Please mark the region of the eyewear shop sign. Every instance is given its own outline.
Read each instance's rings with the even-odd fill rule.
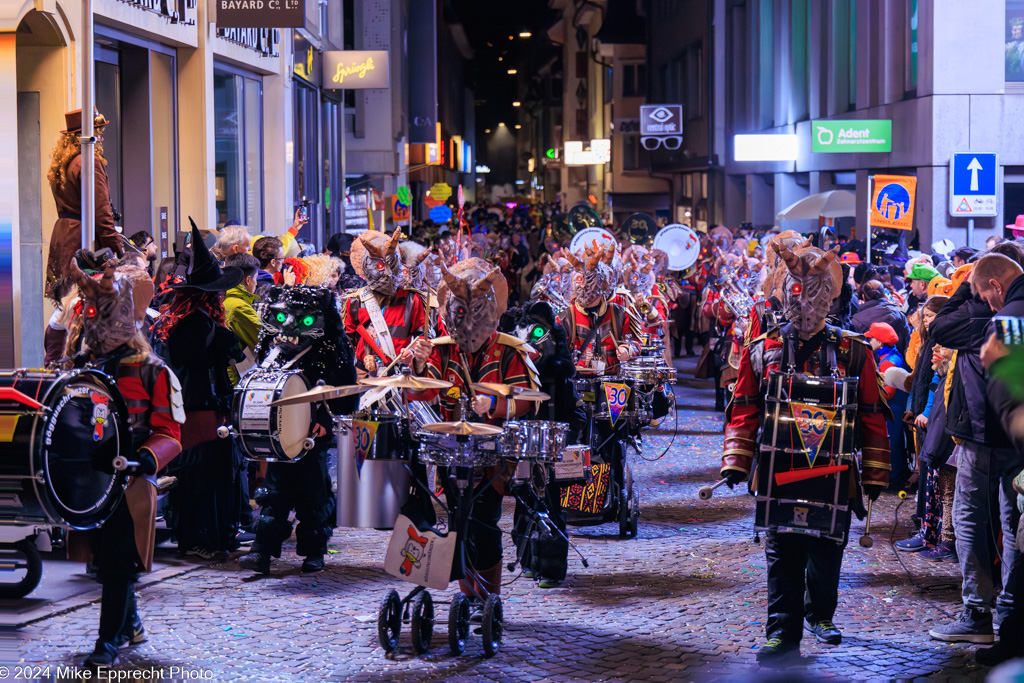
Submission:
[[[380,89],[389,87],[388,51],[325,51],[323,55],[323,87],[327,89],[349,90],[354,89]]]
[[[892,144],[892,120],[841,120],[837,121],[812,121],[812,153],[846,153],[891,152]]]
[[[216,23],[219,28],[302,28],[304,24],[304,0],[211,0],[216,9]]]

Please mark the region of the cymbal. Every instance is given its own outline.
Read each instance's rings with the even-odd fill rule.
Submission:
[[[402,389],[409,389],[419,391],[431,389],[445,389],[454,386],[451,382],[429,378],[417,377],[409,375],[400,374],[398,375],[379,377],[368,377],[359,381],[360,384],[369,387],[388,387]]]
[[[311,390],[292,396],[280,399],[271,403],[270,406],[282,406],[305,403],[309,403],[355,395],[363,393],[372,389],[370,386],[352,385],[334,387],[336,386],[325,385],[327,386],[318,386]]]
[[[515,400],[522,401],[543,402],[551,399],[551,396],[543,392],[535,390],[512,385],[497,383],[473,383],[470,387],[479,393],[506,397],[510,397]]]
[[[499,434],[503,431],[500,427],[482,423],[472,423],[464,421],[456,422],[441,422],[423,425],[423,429],[430,432],[455,435],[460,436],[487,436]]]

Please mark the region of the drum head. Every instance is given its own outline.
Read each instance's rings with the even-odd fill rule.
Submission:
[[[309,436],[313,413],[313,404],[309,403],[296,404],[278,407],[279,444],[288,458],[296,458],[303,453],[303,442]],[[303,376],[297,373],[289,376],[283,386],[280,398],[287,398],[308,391],[309,387]]]
[[[41,435],[40,464],[45,482],[41,497],[50,514],[75,529],[88,529],[96,527],[108,518],[123,495],[125,473],[112,471],[112,462],[119,454],[131,458],[131,438],[126,406],[120,393],[105,375],[91,370],[58,380],[47,398],[51,413],[47,416]]]

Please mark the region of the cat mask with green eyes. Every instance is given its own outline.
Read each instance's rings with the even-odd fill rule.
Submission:
[[[273,336],[273,344],[290,353],[298,352],[310,346],[325,334],[325,300],[331,299],[329,290],[323,287],[298,285],[289,287],[274,287],[269,290],[264,300],[260,305],[260,314],[264,327],[264,333]]]
[[[497,329],[498,323],[507,306],[508,286],[498,267],[493,267],[483,259],[474,257],[459,262],[449,271],[442,262],[441,267],[443,275],[437,294],[441,317],[448,333],[462,350],[474,353],[478,351]]]

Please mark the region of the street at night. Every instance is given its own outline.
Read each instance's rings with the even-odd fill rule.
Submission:
[[[408,681],[647,681],[952,680],[1024,682],[1024,88],[1024,0],[0,0],[0,413],[0,680]]]

